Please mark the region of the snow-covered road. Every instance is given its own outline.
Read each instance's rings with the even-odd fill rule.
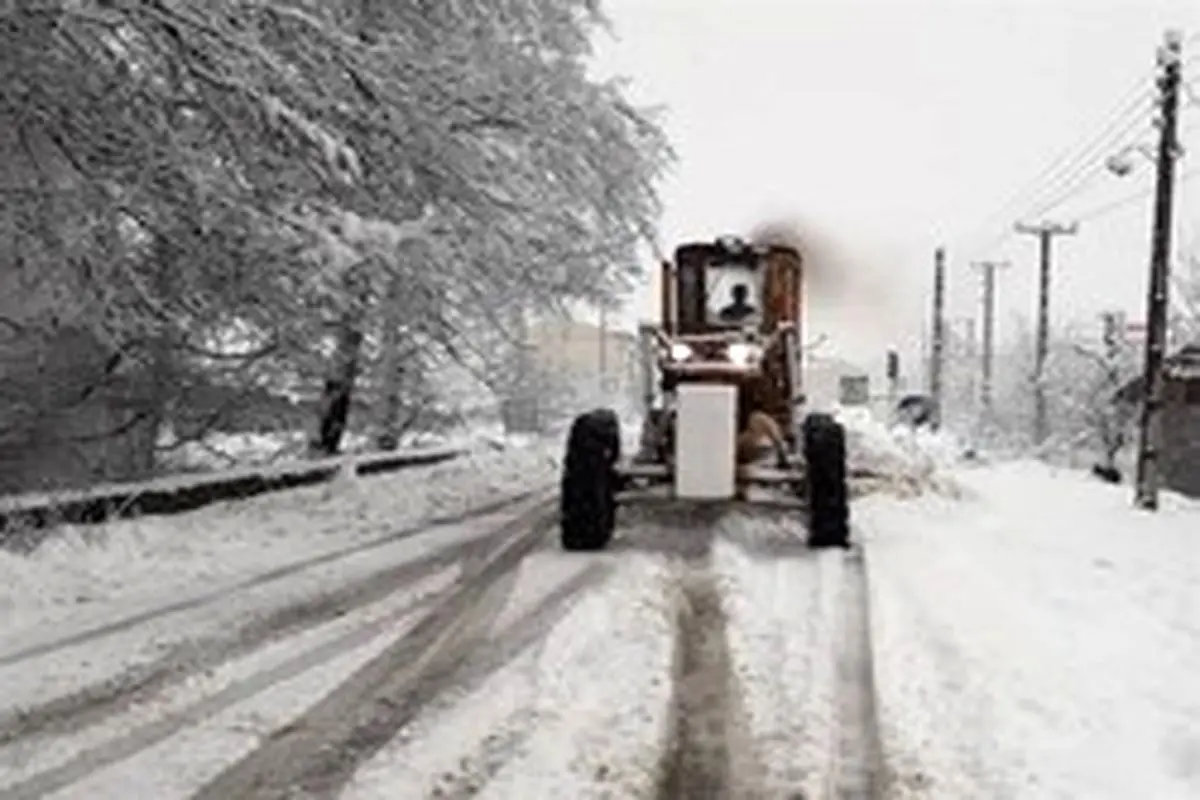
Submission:
[[[0,795],[17,798],[238,797],[381,797],[410,796],[522,798],[594,797],[813,796],[836,774],[845,750],[834,733],[841,703],[835,664],[842,554],[813,555],[802,548],[798,521],[781,523],[768,514],[734,511],[712,516],[648,509],[627,512],[623,534],[607,554],[562,554],[552,534],[553,505],[535,496],[500,511],[429,529],[345,559],[317,578],[283,580],[277,596],[212,603],[96,633],[90,640],[7,655],[0,678],[19,689],[0,729]],[[118,651],[169,638],[156,657],[120,659]],[[114,677],[88,667],[88,661],[125,667]],[[265,616],[237,616],[239,608],[275,609]]]
[[[233,533],[248,511],[195,517],[183,526],[209,538],[187,544],[209,564],[154,591],[168,576],[155,533],[113,526],[92,549],[134,553],[134,569],[70,613],[71,561],[50,551],[30,570],[45,581],[35,599],[9,594],[20,624],[0,641],[0,796],[22,798],[513,798],[1087,798],[1200,797],[1200,692],[1188,669],[1200,661],[1200,505],[1170,497],[1159,516],[1133,512],[1127,491],[1033,463],[950,469],[929,461],[855,504],[863,550],[813,553],[804,547],[801,519],[775,510],[662,506],[622,509],[618,538],[605,554],[566,554],[553,534],[553,455],[532,447],[476,466],[490,475],[472,490],[464,467],[365,480],[299,501],[311,527],[272,529],[273,547]],[[454,503],[400,501],[405,484],[435,486],[457,480]],[[114,556],[90,554],[83,573]],[[423,509],[397,514],[397,503]]]

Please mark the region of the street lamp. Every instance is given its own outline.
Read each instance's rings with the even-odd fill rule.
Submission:
[[[1132,156],[1135,152],[1140,153],[1151,161],[1155,161],[1155,154],[1149,145],[1141,143],[1126,146],[1116,153],[1110,155],[1106,162],[1107,169],[1116,176],[1123,178],[1132,172],[1134,168]]]

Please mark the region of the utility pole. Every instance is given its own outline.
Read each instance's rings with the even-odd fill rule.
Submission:
[[[985,428],[991,426],[993,419],[993,386],[996,285],[996,270],[1008,268],[1010,264],[1006,261],[976,261],[973,266],[981,270],[983,286],[982,299],[982,318],[980,376],[980,401]]]
[[[961,319],[965,331],[963,339],[963,357],[968,363],[978,357],[977,324],[974,318],[969,317]],[[966,394],[973,406],[977,397],[977,388],[973,371],[968,371],[966,384]]]
[[[1045,366],[1048,353],[1052,238],[1058,235],[1075,235],[1078,231],[1078,224],[1063,225],[1049,222],[1033,225],[1018,222],[1015,226],[1016,233],[1036,235],[1040,243],[1040,257],[1037,325],[1035,351],[1034,388],[1035,409],[1034,430],[1034,441],[1037,446],[1043,445],[1048,435],[1047,402],[1045,387]]]
[[[943,379],[945,335],[944,305],[945,301],[945,249],[940,247],[935,250],[935,264],[932,329],[931,340],[931,357],[929,379],[930,395],[934,405],[935,427],[940,427],[942,417]]]
[[[889,413],[895,409],[899,391],[900,373],[900,362],[898,352],[893,348],[888,348],[886,355],[885,371],[887,382],[887,400]]]
[[[1179,154],[1178,135],[1178,110],[1181,73],[1181,35],[1169,30],[1158,56],[1158,65],[1162,71],[1158,84],[1161,94],[1160,134],[1157,161],[1152,248],[1147,296],[1147,328],[1144,354],[1143,397],[1139,429],[1140,438],[1137,461],[1135,505],[1144,510],[1157,510],[1160,478],[1158,460],[1161,444],[1161,408],[1163,401],[1163,365],[1168,311],[1169,269],[1175,161]]]
[[[1116,408],[1116,397],[1121,385],[1121,363],[1124,321],[1123,314],[1115,311],[1101,313],[1102,330],[1104,377],[1104,405],[1100,413],[1103,460],[1100,466],[1104,473],[1115,480],[1120,480],[1116,464],[1116,456],[1123,443],[1122,427]]]

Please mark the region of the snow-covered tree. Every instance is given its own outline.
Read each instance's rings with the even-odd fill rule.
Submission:
[[[65,166],[48,176],[43,169],[20,187],[25,195],[1,226],[39,266],[44,304],[17,301],[0,310],[12,331],[81,330],[140,390],[129,416],[155,429],[182,404],[181,391],[195,382],[287,384],[302,395],[323,392],[320,450],[337,450],[357,379],[395,400],[397,374],[431,369],[430,347],[455,354],[475,337],[479,319],[502,333],[511,303],[548,306],[564,299],[609,297],[636,277],[636,246],[652,229],[659,211],[655,185],[671,153],[651,114],[629,106],[619,83],[598,84],[585,73],[591,39],[605,24],[594,1],[520,0],[505,3],[224,1],[201,4],[131,3],[82,0],[0,10],[0,119],[22,145],[3,155],[33,163],[52,151]],[[392,401],[376,404],[385,418],[395,417]]]
[[[1043,379],[1046,393],[1049,440],[1039,453],[1083,454],[1108,462],[1124,444],[1128,421],[1114,399],[1115,392],[1136,375],[1141,354],[1124,336],[1122,324],[1118,315],[1114,318],[1111,338],[1098,324],[1095,331],[1082,328],[1057,329],[1051,334]],[[1033,333],[1026,320],[1018,320],[1015,336],[998,350],[995,392],[994,436],[1000,446],[1020,451],[1033,448],[1035,350]]]

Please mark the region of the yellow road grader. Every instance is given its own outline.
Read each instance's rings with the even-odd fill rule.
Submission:
[[[643,367],[643,424],[638,452],[623,460],[618,416],[611,410],[600,408],[578,415],[569,429],[560,493],[561,543],[566,550],[600,550],[607,546],[615,530],[617,506],[656,497],[708,503],[746,500],[751,487],[792,498],[808,515],[808,544],[812,547],[848,547],[849,524],[845,429],[826,413],[804,413],[801,334],[802,257],[793,246],[753,245],[738,237],[721,237],[714,241],[682,244],[662,266],[661,324],[644,324],[639,332]]]

